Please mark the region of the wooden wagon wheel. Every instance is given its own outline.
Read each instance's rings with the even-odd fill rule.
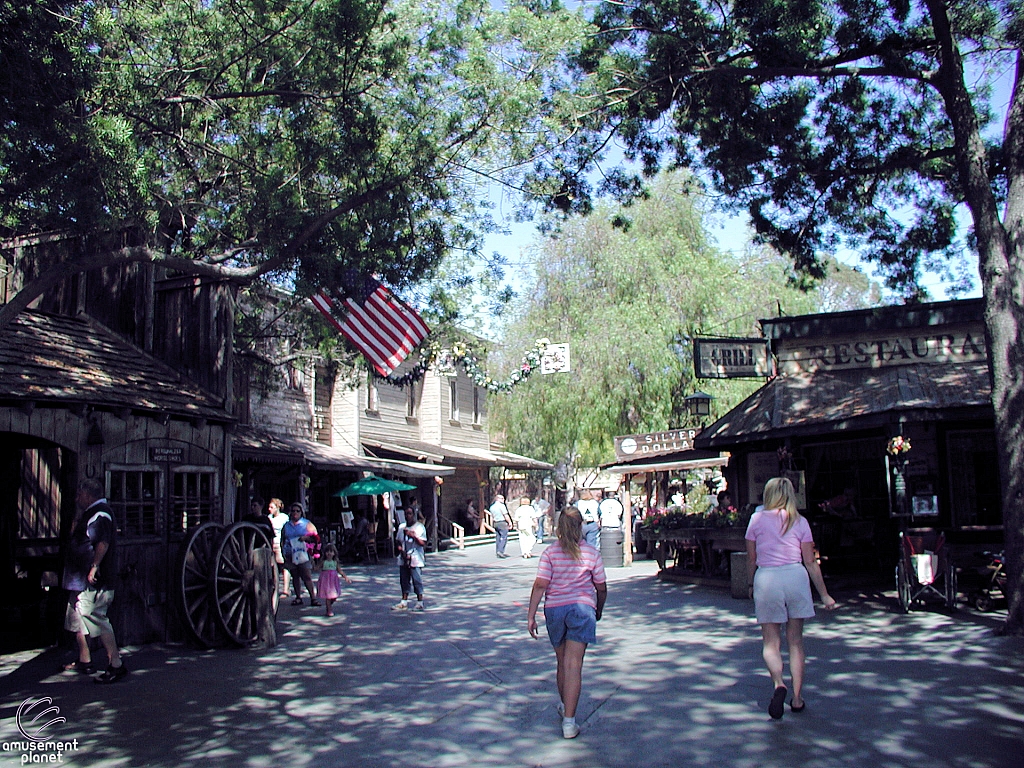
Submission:
[[[220,626],[231,640],[240,645],[246,645],[257,640],[259,631],[259,618],[257,614],[257,597],[258,580],[253,561],[253,550],[263,547],[270,551],[270,542],[261,528],[255,524],[243,521],[230,526],[216,549],[213,568],[210,572],[210,593],[216,615]],[[277,589],[277,566],[270,557],[274,577],[266,587],[270,589],[272,610],[276,613],[277,603],[279,599]]]
[[[204,647],[220,647],[226,645],[228,640],[217,619],[210,596],[209,581],[216,550],[225,527],[217,523],[207,522],[189,531],[182,545],[179,572],[179,606],[187,627],[196,641]]]

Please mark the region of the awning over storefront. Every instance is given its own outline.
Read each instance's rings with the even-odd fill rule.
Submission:
[[[427,458],[461,466],[475,466],[484,467],[499,466],[511,469],[530,470],[549,470],[553,468],[551,464],[527,457],[508,452],[473,448],[461,446],[457,447],[414,441],[396,441],[388,442],[363,439],[363,447],[373,453],[392,453],[420,460]]]
[[[288,464],[301,465],[305,461],[303,453],[298,447],[284,441],[271,433],[245,425],[238,425],[231,434],[233,460],[261,463]]]
[[[730,455],[709,451],[693,450],[665,456],[661,456],[647,460],[640,460],[629,463],[622,463],[601,467],[604,471],[616,474],[637,474],[664,471],[681,471],[728,466]]]
[[[702,432],[695,442],[701,447],[710,448],[773,438],[872,428],[909,416],[921,421],[976,417],[991,410],[991,393],[987,364],[982,361],[939,366],[922,364],[875,369],[854,369],[826,372],[820,370],[776,377]]]
[[[349,455],[338,449],[312,440],[293,436],[277,435],[249,426],[238,426],[233,435],[233,456],[237,460],[265,463],[294,464],[305,464],[321,470],[340,470],[369,471],[381,474],[391,474],[406,477],[427,477],[452,475],[455,471],[455,467],[411,461],[382,459],[373,457]]]

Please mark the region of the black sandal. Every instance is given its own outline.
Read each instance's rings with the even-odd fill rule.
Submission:
[[[80,660],[66,663],[62,666],[63,671],[75,671],[81,674],[90,675],[96,672],[96,669],[92,662],[84,662]]]
[[[785,698],[787,691],[785,686],[778,686],[774,692],[768,708],[768,712],[771,718],[776,720],[782,718],[784,711]]]
[[[322,604],[319,600],[315,599],[312,599],[310,605],[312,607],[318,607],[322,606]]]
[[[291,605],[295,606],[304,604],[303,603],[303,599],[297,597],[291,601]]]

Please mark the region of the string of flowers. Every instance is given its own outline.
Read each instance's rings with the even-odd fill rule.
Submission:
[[[382,377],[375,374],[375,377],[399,388],[403,388],[421,380],[427,371],[436,364],[443,370],[453,368],[456,364],[461,365],[475,385],[493,393],[508,392],[531,375],[540,365],[544,353],[550,343],[547,338],[537,340],[532,348],[526,352],[518,368],[504,381],[496,380],[481,367],[478,359],[470,347],[463,342],[455,342],[450,349],[444,349],[435,342],[428,345],[422,350],[420,359],[411,369],[399,376]]]

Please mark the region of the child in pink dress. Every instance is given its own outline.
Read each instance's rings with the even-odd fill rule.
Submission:
[[[317,587],[318,591],[318,597],[324,601],[326,606],[325,614],[328,618],[334,615],[332,608],[334,602],[340,595],[340,582],[339,577],[344,580],[346,584],[352,584],[351,580],[338,566],[338,552],[335,544],[326,544],[322,550],[323,559]]]

